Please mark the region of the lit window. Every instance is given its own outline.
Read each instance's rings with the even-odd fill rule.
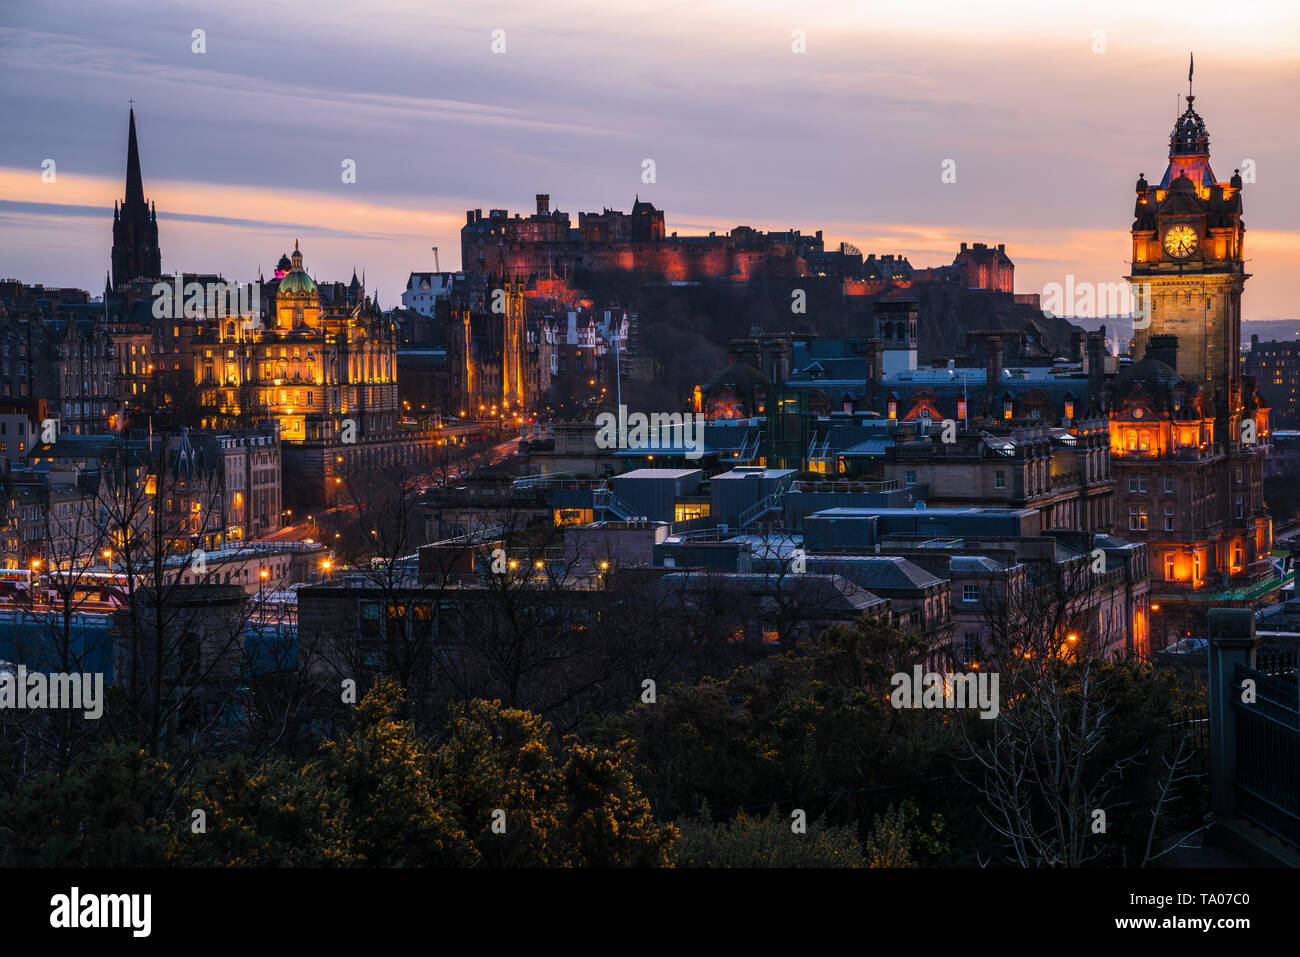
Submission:
[[[1129,507],[1129,529],[1133,531],[1143,531],[1147,530],[1148,516],[1148,510],[1146,505],[1134,505]]]
[[[1176,566],[1175,555],[1172,553],[1166,553],[1164,556],[1164,574],[1165,580],[1170,581],[1175,580]]]

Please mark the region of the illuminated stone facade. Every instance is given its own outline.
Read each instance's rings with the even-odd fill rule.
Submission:
[[[1140,312],[1135,331],[1137,362],[1110,382],[1108,407],[1115,488],[1115,533],[1147,544],[1152,580],[1152,634],[1155,648],[1184,637],[1202,636],[1209,607],[1249,607],[1271,598],[1278,588],[1269,562],[1274,532],[1263,501],[1262,482],[1269,441],[1269,418],[1251,377],[1242,377],[1239,364],[1240,298],[1246,278],[1240,176],[1217,183],[1209,166],[1208,134],[1190,96],[1171,136],[1168,168],[1158,186],[1139,177],[1132,234],[1133,260],[1129,277]]]
[[[275,279],[264,283],[260,315],[211,320],[203,324],[190,343],[194,378],[207,427],[223,428],[275,421],[283,446],[286,504],[331,502],[349,488],[350,477],[366,470],[414,464],[431,452],[437,437],[417,430],[400,415],[395,359],[400,339],[395,325],[365,293],[359,282],[332,285],[328,303],[303,265],[303,256],[296,243],[292,256],[282,260]]]
[[[469,210],[461,235],[462,268],[467,272],[552,279],[572,277],[575,273],[627,272],[662,281],[724,280],[742,282],[761,276],[809,276],[807,256],[822,252],[822,236],[803,235],[799,231],[763,232],[741,225],[722,235],[679,237],[665,234],[663,211],[637,198],[630,214],[608,208],[599,213],[579,213],[579,225],[575,230],[567,213],[551,209],[548,194],[537,195],[537,212],[527,217],[503,209]]]

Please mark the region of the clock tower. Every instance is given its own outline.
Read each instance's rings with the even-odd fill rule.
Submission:
[[[1135,358],[1142,359],[1153,336],[1177,336],[1177,373],[1203,385],[1223,437],[1236,438],[1234,420],[1242,402],[1239,362],[1241,313],[1240,299],[1245,280],[1241,194],[1242,180],[1238,171],[1226,182],[1217,182],[1209,164],[1209,138],[1204,121],[1194,109],[1189,77],[1188,105],[1171,132],[1168,165],[1160,182],[1153,186],[1141,174],[1136,185],[1135,219],[1132,226],[1132,265],[1129,277],[1135,305]]]
[[[1187,637],[1204,637],[1209,608],[1248,608],[1272,601],[1280,585],[1271,568],[1273,532],[1261,485],[1269,446],[1268,410],[1260,400],[1253,380],[1240,372],[1241,296],[1245,280],[1240,174],[1218,183],[1210,167],[1208,134],[1189,87],[1186,110],[1177,120],[1170,138],[1168,166],[1158,185],[1137,179],[1130,282],[1134,298],[1134,360],[1108,383],[1105,392],[1111,439],[1115,534],[1146,543],[1151,582],[1149,614],[1152,651]]]

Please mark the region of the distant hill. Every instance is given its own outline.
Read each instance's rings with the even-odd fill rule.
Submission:
[[[1252,335],[1258,335],[1262,341],[1281,340],[1293,340],[1300,335],[1300,319],[1292,320],[1242,321],[1242,345],[1248,345]],[[1113,340],[1117,337],[1127,340],[1132,334],[1132,320],[1130,315],[1095,318],[1089,317],[1070,317],[1072,322],[1090,331],[1097,331],[1101,325],[1106,325],[1108,337]]]
[[[1285,340],[1295,340],[1300,334],[1300,319],[1288,320],[1252,321],[1243,321],[1242,326],[1242,339],[1244,344],[1249,344],[1252,335],[1258,335],[1261,341]]]

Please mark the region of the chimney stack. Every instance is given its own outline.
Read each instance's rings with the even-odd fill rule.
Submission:
[[[882,342],[876,338],[868,338],[865,342],[865,358],[866,396],[867,408],[875,410],[880,384],[883,377],[883,363]]]
[[[985,339],[986,404],[987,414],[992,417],[997,418],[999,409],[997,402],[997,398],[1000,393],[1003,369],[1003,341],[1000,336],[992,335]]]
[[[1167,334],[1149,336],[1147,343],[1145,357],[1154,359],[1163,363],[1174,369],[1177,369],[1177,356],[1179,343],[1177,335]]]
[[[1104,332],[1092,332],[1087,334],[1087,367],[1089,387],[1089,392],[1100,407],[1102,389],[1104,385],[1106,346]]]

